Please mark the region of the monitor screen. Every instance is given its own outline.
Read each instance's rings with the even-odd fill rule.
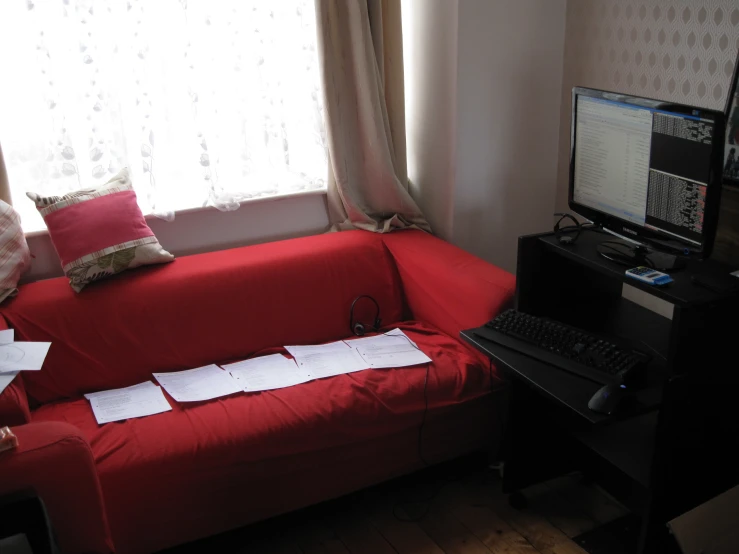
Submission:
[[[719,143],[715,113],[626,96],[576,89],[573,107],[573,154],[571,172],[571,201],[578,205],[626,223],[631,235],[641,232],[681,242],[701,251],[706,239],[707,194],[715,173],[716,149]]]

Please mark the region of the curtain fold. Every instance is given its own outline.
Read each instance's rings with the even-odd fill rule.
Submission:
[[[400,0],[316,0],[319,54],[324,87],[326,120],[329,152],[328,200],[332,229],[360,228],[371,231],[386,232],[397,228],[414,227],[430,231],[428,223],[407,190],[407,177],[403,80],[402,33],[400,14]]]
[[[0,199],[10,205],[12,205],[12,201],[9,184],[7,172],[4,161],[2,150],[2,146],[0,143]]]

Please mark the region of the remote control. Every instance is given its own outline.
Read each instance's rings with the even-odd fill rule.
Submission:
[[[672,278],[668,275],[647,267],[641,266],[626,271],[626,276],[653,285],[662,286],[672,282]]]

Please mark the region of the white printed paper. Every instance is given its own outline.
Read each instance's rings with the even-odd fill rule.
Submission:
[[[286,350],[294,357],[298,366],[311,374],[314,379],[322,378],[369,369],[370,367],[355,350],[342,341],[322,345],[300,346],[285,346]]]
[[[0,373],[0,395],[4,391],[7,386],[12,382],[15,377],[19,372],[17,371],[12,371],[14,372]]]
[[[280,354],[275,354],[255,358],[223,366],[239,384],[244,391],[251,392],[271,390],[288,387],[307,382],[314,379],[306,369],[300,367],[292,360]]]
[[[9,344],[14,342],[14,330],[12,329],[0,330],[0,345]]]
[[[42,366],[51,344],[50,342],[12,342],[14,343],[0,345],[0,372],[5,372],[23,370],[40,370]]]
[[[165,390],[178,402],[186,402],[203,401],[225,396],[236,393],[242,390],[238,383],[225,371],[215,365],[209,365],[203,367],[184,371],[167,373],[154,373],[153,375]]]
[[[161,388],[155,385],[150,380],[135,386],[86,394],[85,397],[89,400],[96,419],[99,424],[158,414],[172,409],[162,392]]]
[[[346,343],[356,349],[360,356],[374,369],[385,368],[403,367],[430,363],[432,360],[418,348],[419,347],[398,328],[385,334],[348,341]]]
[[[412,347],[418,348],[417,344],[413,341],[399,328],[396,328],[383,334],[367,337],[355,338],[344,341],[347,344],[355,348],[361,344],[374,342],[378,340],[383,341],[383,337],[395,337],[399,336],[405,338],[399,339],[414,346]]]

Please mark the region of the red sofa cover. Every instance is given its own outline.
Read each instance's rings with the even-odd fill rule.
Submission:
[[[28,284],[0,312],[19,340],[45,340],[53,342],[42,372],[24,372],[0,396],[0,424],[13,423],[21,439],[21,449],[0,458],[1,491],[35,485],[46,502],[64,552],[151,552],[319,502],[471,451],[493,446],[500,437],[500,424],[495,407],[502,389],[493,367],[482,356],[459,340],[458,332],[488,320],[510,302],[514,288],[513,276],[423,232],[405,231],[384,235],[350,231],[179,258],[172,264],[135,270],[92,285],[76,296],[63,278]],[[349,337],[348,307],[359,294],[371,294],[380,304],[383,327],[400,326],[433,360],[428,369],[428,410],[420,442],[419,429],[426,405],[423,390],[427,367],[363,371],[263,393],[235,395],[208,402],[180,404],[168,397],[172,412],[98,426],[83,393],[131,385],[152,378],[151,372],[178,370],[281,351],[284,344],[314,344]],[[370,305],[360,319],[371,321]],[[80,482],[79,491],[70,492],[70,483]],[[33,474],[46,475],[37,485]],[[12,476],[18,466],[26,473]]]

